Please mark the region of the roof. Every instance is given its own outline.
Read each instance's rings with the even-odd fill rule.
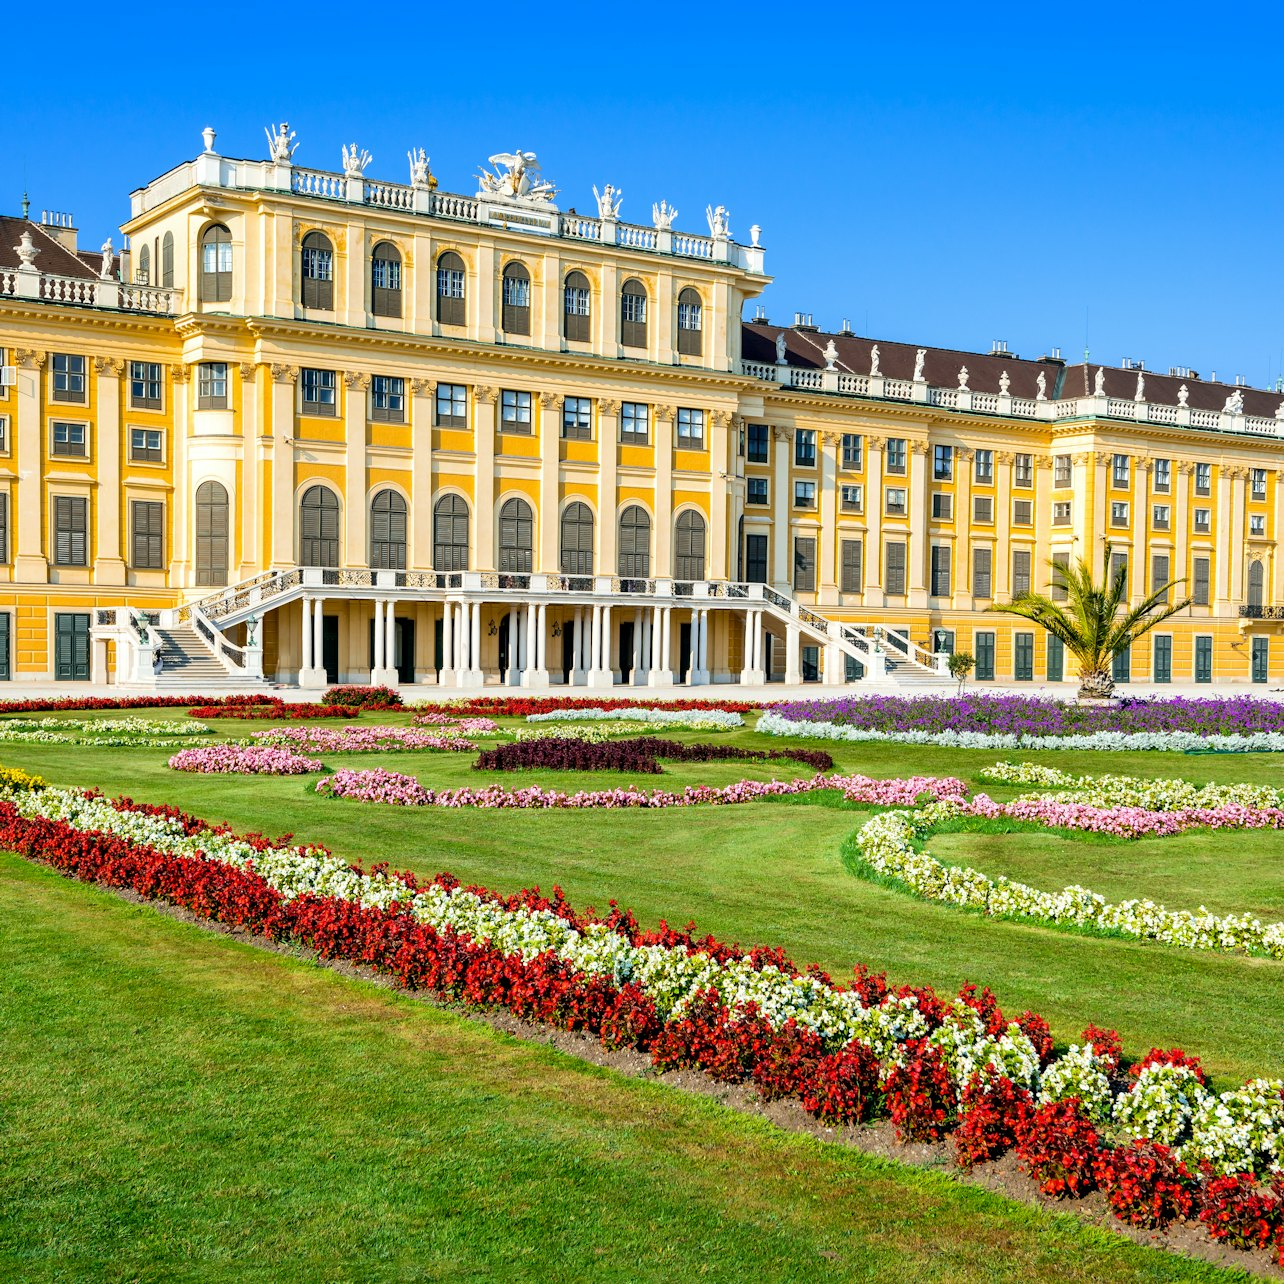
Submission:
[[[0,215],[0,270],[11,270],[20,267],[21,263],[17,250],[23,231],[31,232],[34,247],[39,251],[34,266],[43,273],[92,280],[100,278],[101,254],[78,254],[68,249],[45,227],[20,217]],[[118,259],[113,260],[113,274],[118,266]]]

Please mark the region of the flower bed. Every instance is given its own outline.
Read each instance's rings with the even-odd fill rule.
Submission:
[[[555,738],[512,742],[483,751],[473,765],[478,770],[512,771],[538,769],[582,771],[612,771],[660,774],[659,759],[687,762],[791,760],[821,772],[833,769],[833,757],[822,751],[796,750],[750,750],[728,745],[689,744],[653,737],[639,737],[620,741],[591,742],[575,738]]]
[[[403,707],[403,699],[398,691],[385,685],[337,685],[327,689],[320,698],[321,705],[349,707],[386,711]]]
[[[745,723],[740,713],[723,710],[691,711],[653,708],[622,708],[593,706],[551,711],[528,715],[527,722],[632,721],[673,729],[712,730],[726,730],[742,727]]]
[[[62,789],[0,794],[0,845],[86,881],[125,888],[275,941],[294,941],[322,956],[370,966],[406,987],[597,1037],[608,1048],[634,1048],[649,1054],[658,1069],[695,1068],[723,1081],[751,1084],[766,1098],[794,1097],[818,1117],[837,1124],[890,1116],[900,1138],[934,1140],[955,1136],[959,1161],[973,1167],[1014,1149],[1019,1163],[1049,1194],[1073,1198],[1101,1185],[1121,1219],[1161,1225],[1187,1208],[1227,1244],[1278,1246],[1284,1207],[1280,1190],[1265,1184],[1284,1164],[1284,1083],[1261,1079],[1217,1095],[1204,1085],[1197,1058],[1152,1048],[1134,1076],[1120,1075],[1117,1035],[1090,1026],[1079,1043],[1055,1057],[1046,1021],[1031,1011],[1009,1020],[990,993],[968,985],[952,1000],[925,988],[892,987],[862,967],[846,988],[813,967],[801,971],[778,948],[748,950],[666,926],[647,930],[615,905],[606,917],[573,910],[556,889],[551,899],[532,889],[504,897],[439,874],[431,883],[378,866],[364,872],[316,847],[290,847],[258,837],[241,838],[181,813]]]
[[[435,734],[415,728],[392,726],[347,725],[340,727],[302,727],[272,728],[251,733],[251,740],[260,745],[289,749],[303,753],[363,753],[437,750],[456,751],[473,751],[477,746],[446,728]]]
[[[276,697],[265,701],[257,701],[251,704],[227,705],[206,704],[190,709],[191,717],[204,719],[273,720],[354,719],[363,711],[354,706],[326,705],[311,703],[291,703]]]
[[[427,702],[416,707],[458,714],[477,714],[493,717],[527,717],[556,711],[582,709],[588,707],[611,710],[657,709],[671,711],[721,711],[741,714],[759,712],[765,706],[753,702],[729,699],[686,699],[666,700],[623,698],[595,698],[590,701],[577,697],[548,695],[544,696],[481,696],[439,704]]]
[[[98,711],[158,708],[183,708],[196,705],[215,707],[242,705],[250,703],[270,703],[279,698],[257,693],[249,695],[230,695],[219,697],[210,697],[197,695],[175,696],[152,695],[125,697],[58,697],[0,701],[0,715],[46,712]]]
[[[210,734],[210,729],[201,723],[189,720],[152,720],[135,717],[131,718],[77,719],[48,718],[44,719],[12,718],[0,719],[0,741],[98,746],[171,747],[185,739]]]
[[[173,770],[196,773],[213,774],[299,775],[323,771],[325,766],[319,761],[303,757],[287,749],[266,747],[261,745],[238,745],[225,743],[180,751],[169,759],[168,766]]]
[[[434,726],[444,728],[443,734],[455,734],[465,736],[484,736],[496,734],[499,730],[498,724],[491,718],[479,716],[459,717],[438,711],[417,712],[412,719],[414,726]]]

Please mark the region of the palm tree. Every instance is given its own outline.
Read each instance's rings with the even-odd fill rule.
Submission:
[[[1052,560],[1053,586],[1065,590],[1066,602],[1062,606],[1042,594],[1027,592],[993,609],[1029,619],[1060,640],[1079,663],[1079,699],[1106,699],[1113,693],[1112,658],[1163,621],[1190,605],[1190,598],[1169,604],[1168,592],[1178,580],[1162,586],[1124,614],[1119,614],[1126,604],[1126,567],[1122,567],[1110,578],[1111,549],[1107,543],[1104,554],[1103,583],[1095,582],[1089,560],[1080,558],[1074,566]]]

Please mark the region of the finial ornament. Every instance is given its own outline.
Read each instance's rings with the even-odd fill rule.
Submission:
[[[762,229],[760,224],[754,224],[749,228],[750,234],[751,246],[757,248],[760,244],[760,238]]]
[[[999,382],[999,387],[1000,395],[1006,396],[1009,392],[1010,384],[1010,375],[1005,367],[1001,372]]]
[[[921,382],[924,378],[924,371],[926,355],[926,349],[920,347],[916,352],[912,378],[913,382]]]
[[[346,144],[342,145],[342,158],[344,173],[347,178],[358,178],[362,177],[366,168],[374,158],[366,149],[359,149],[355,142],[350,146]]]
[[[411,186],[421,190],[429,188],[431,178],[429,158],[422,147],[416,151],[412,149],[407,154],[410,167]]]
[[[729,213],[726,207],[720,204],[715,207],[711,205],[706,206],[706,214],[711,236],[715,239],[727,239],[729,235]]]
[[[289,123],[283,121],[279,125],[264,127],[269,145],[269,158],[274,164],[289,165],[297,145],[295,142],[296,132],[290,130]]]
[[[499,168],[494,172],[480,170],[478,176],[480,184],[478,196],[521,202],[529,204],[550,203],[557,192],[553,184],[538,177],[540,170],[536,153],[516,150],[509,153],[497,153],[489,156],[488,163]]]
[[[1180,387],[1178,393],[1178,404],[1181,408],[1187,406],[1189,393],[1188,386],[1184,383]]]
[[[21,235],[19,244],[13,247],[18,255],[21,269],[30,269],[34,268],[36,256],[42,251],[34,245],[32,235],[29,230],[24,230]]]
[[[961,391],[968,391],[969,372],[967,366],[961,366],[958,377],[958,389]]]
[[[670,231],[678,213],[677,208],[668,204],[667,200],[661,200],[658,204],[654,202],[652,207],[653,223],[656,229],[660,231]]]
[[[836,345],[831,337],[827,343],[823,352],[826,370],[834,370],[836,367],[836,363],[838,355]]]
[[[871,358],[870,377],[877,377],[881,375],[880,364],[880,349],[878,344],[873,344],[871,351]]]
[[[216,137],[216,130],[212,127],[206,126],[202,132],[205,154],[210,155],[214,155],[214,144]]]
[[[593,186],[593,192],[598,208],[599,218],[606,220],[614,220],[618,219],[622,198],[622,191],[615,188],[613,184],[607,182],[600,194],[596,185]]]

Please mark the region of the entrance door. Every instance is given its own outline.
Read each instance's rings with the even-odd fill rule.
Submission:
[[[634,652],[634,625],[632,621],[620,623],[619,642],[619,660],[622,682],[628,684],[631,680],[636,658]]]
[[[509,677],[510,653],[509,636],[510,622],[510,613],[505,613],[499,621],[498,646],[498,669],[502,680],[507,681]]]
[[[55,678],[60,681],[88,681],[90,677],[89,636],[90,616],[86,613],[56,613],[55,618]]]
[[[434,667],[439,673],[444,665],[444,621],[440,617],[435,620],[434,629]]]
[[[773,668],[773,644],[775,639],[772,634],[764,631],[763,640],[763,660],[765,681],[772,682]]]
[[[1269,639],[1265,637],[1253,637],[1252,641],[1251,660],[1251,677],[1253,683],[1266,683],[1268,679],[1269,655]]]
[[[327,683],[337,685],[339,678],[339,620],[337,615],[323,615],[322,642],[322,660]]]
[[[679,646],[679,665],[678,680],[680,684],[686,682],[691,662],[691,623],[682,623],[680,627]]]
[[[402,684],[413,684],[415,677],[415,621],[411,619],[396,618],[394,624],[394,663],[398,676],[398,682]]]
[[[571,676],[575,666],[575,659],[576,639],[574,635],[574,628],[572,624],[568,623],[562,627],[562,662],[563,682],[568,685],[572,682]]]

